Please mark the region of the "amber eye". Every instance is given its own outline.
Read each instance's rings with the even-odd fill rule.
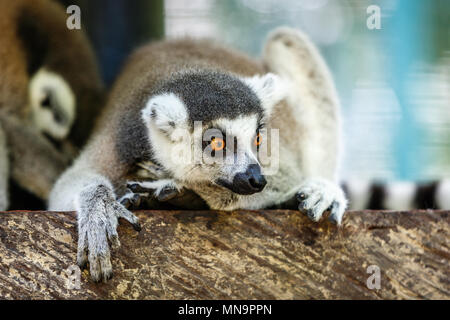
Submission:
[[[211,141],[211,146],[212,150],[216,151],[220,151],[220,150],[224,149],[225,145],[225,143],[223,139],[219,138],[213,138]]]
[[[259,132],[255,138],[254,142],[255,146],[260,146],[260,145],[262,142],[262,137],[260,133]]]

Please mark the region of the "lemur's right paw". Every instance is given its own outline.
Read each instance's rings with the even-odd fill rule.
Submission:
[[[324,179],[317,178],[315,179],[308,179],[301,185],[296,195],[299,210],[305,211],[310,219],[317,222],[326,211],[330,211],[329,219],[336,224],[340,225],[347,206],[347,201],[343,191],[339,186],[332,182]]]
[[[118,200],[123,205],[128,208],[137,208],[141,202],[142,198],[153,198],[160,202],[164,202],[170,200],[183,193],[183,189],[176,184],[173,180],[169,179],[161,179],[163,180],[138,182],[134,181],[127,183],[127,193]]]
[[[141,229],[138,218],[114,199],[114,195],[111,189],[103,185],[97,185],[87,188],[80,194],[78,216],[78,229],[79,235],[78,241],[77,264],[83,269],[89,263],[91,277],[95,282],[104,281],[112,278],[113,273],[110,258],[109,240],[113,249],[119,248],[120,244],[117,231],[118,222],[118,218],[123,218],[131,223],[136,231],[140,231]]]

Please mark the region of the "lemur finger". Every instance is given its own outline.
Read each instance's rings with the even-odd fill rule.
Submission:
[[[307,216],[314,221],[318,221],[322,215],[323,212],[321,203],[324,201],[322,193],[313,190],[309,188],[304,188],[299,192],[297,193],[296,197],[299,202],[298,209],[302,211],[306,211]]]
[[[117,215],[117,217],[122,218],[126,220],[131,223],[134,229],[139,232],[142,228],[137,217],[123,206],[117,202],[118,203],[114,203],[113,207]]]
[[[133,207],[137,208],[139,207],[141,203],[141,199],[142,195],[140,194],[134,194],[132,198]]]
[[[85,233],[81,233],[78,240],[77,257],[77,264],[82,270],[86,268],[88,260],[88,254],[87,256],[88,251],[87,238]]]
[[[95,282],[99,282],[101,279],[101,268],[99,258],[99,256],[95,254],[90,252],[89,255],[89,261],[90,273],[91,279]]]
[[[320,200],[321,202],[322,197],[320,193],[316,192],[309,195],[304,194],[306,193],[301,193],[296,197],[299,201],[299,209],[309,210],[310,209],[317,205]]]
[[[124,206],[127,209],[132,209],[132,205],[131,200],[130,198],[126,198],[122,197],[123,198],[119,199],[120,204]]]
[[[141,198],[147,194],[143,194],[133,193],[130,189],[126,189],[130,191],[127,193],[122,197],[118,200],[126,209],[135,209],[139,207],[141,203]]]
[[[157,200],[161,202],[167,201],[174,198],[175,197],[179,194],[179,191],[175,188],[171,186],[165,186],[167,187],[163,187],[160,192],[156,195]]]
[[[153,195],[157,200],[162,201],[166,201],[176,196],[181,191],[177,187],[173,180],[169,179],[161,179],[163,180],[150,181],[136,182],[132,182],[128,183],[128,187],[135,193],[148,193]]]
[[[109,224],[106,229],[107,231],[108,238],[111,243],[111,247],[115,250],[119,248],[120,247],[120,243],[119,238],[117,231],[117,223],[115,224]]]
[[[127,184],[127,187],[132,190],[133,193],[153,193],[156,189],[156,187],[151,186],[153,185],[147,186],[143,183],[135,182],[131,182]]]
[[[116,249],[120,247],[120,242],[118,236],[117,230],[118,224],[118,217],[114,216],[107,220],[106,225],[106,232],[108,239],[110,242],[113,249]]]
[[[331,212],[329,218],[330,221],[338,225],[340,225],[342,221],[343,216],[345,212],[345,207],[340,204],[339,202],[335,201],[334,200],[331,206]]]
[[[109,249],[107,253],[104,257],[103,255],[99,257],[99,261],[101,270],[101,279],[105,282],[113,277],[112,266],[110,258],[110,254]]]
[[[114,250],[118,250],[116,249],[120,248],[121,244],[119,240],[119,238],[117,234],[113,234],[115,235],[111,235],[110,234],[109,239],[111,243],[111,248]]]
[[[320,201],[308,211],[308,215],[313,221],[317,221],[320,220],[320,219],[324,213],[330,206],[330,202],[332,201],[324,197],[322,197]]]
[[[102,264],[107,266],[107,263],[103,260],[110,259],[110,253],[107,236],[107,229],[100,224],[95,224],[90,226],[90,229],[88,233],[88,246],[89,252],[88,256],[90,269],[91,278],[96,282],[101,281],[104,277],[105,272],[108,273],[108,270],[102,272]]]

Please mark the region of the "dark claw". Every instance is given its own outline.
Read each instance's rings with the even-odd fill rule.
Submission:
[[[337,224],[337,221],[334,215],[330,215],[329,218],[328,218],[331,223],[336,224]]]
[[[314,219],[314,211],[312,210],[307,210],[307,215],[310,219]]]
[[[139,191],[137,190],[142,188],[136,183],[131,183],[133,184],[129,184],[126,186],[134,192],[138,192]]]
[[[137,208],[140,206],[141,202],[141,198],[140,194],[136,193],[134,193],[131,198],[124,198],[120,203],[127,209],[132,209]],[[131,190],[128,191],[132,192]]]
[[[335,216],[334,211],[338,210],[339,206],[339,205],[335,200],[330,207],[329,209],[331,213],[330,213],[329,217],[329,221],[335,224],[338,224],[338,221],[336,219],[336,214]]]
[[[305,210],[306,210],[306,203],[303,201],[299,201],[298,208],[300,211]]]
[[[301,202],[302,202],[307,198],[306,194],[302,193],[298,193],[296,196],[298,201]]]
[[[131,192],[138,193],[148,193],[153,191],[155,189],[148,189],[143,187],[137,183],[130,183],[132,184],[127,184],[127,187],[133,191]]]
[[[97,275],[99,276],[94,277],[91,272],[91,278],[93,282],[98,283],[102,282],[103,278],[102,274]]]
[[[141,196],[138,194],[134,194],[132,200],[133,206],[135,207],[139,207],[141,203]]]
[[[120,202],[125,208],[129,209],[131,206],[131,204],[130,199],[126,198],[124,199]]]
[[[140,232],[142,229],[141,225],[139,224],[141,223],[135,223],[137,224],[133,224],[133,227],[135,231]]]
[[[77,264],[80,269],[80,270],[84,270],[87,269],[88,265],[88,262],[87,261],[81,264],[78,264],[77,262]]]
[[[178,191],[174,188],[168,187],[164,187],[158,195],[157,198],[158,201],[162,202],[167,201],[175,197],[178,193]]]

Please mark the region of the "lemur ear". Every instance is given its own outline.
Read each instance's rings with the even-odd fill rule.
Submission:
[[[254,91],[261,101],[263,107],[269,116],[274,106],[285,98],[286,98],[288,91],[286,82],[276,75],[272,73],[268,73],[264,75],[258,75],[251,77],[243,79],[246,84]]]
[[[159,130],[164,134],[171,138],[176,128],[184,127],[187,122],[187,117],[188,119],[186,108],[183,102],[174,94],[169,93],[165,94],[162,94],[151,97],[146,106],[142,111],[142,116],[145,123]]]

